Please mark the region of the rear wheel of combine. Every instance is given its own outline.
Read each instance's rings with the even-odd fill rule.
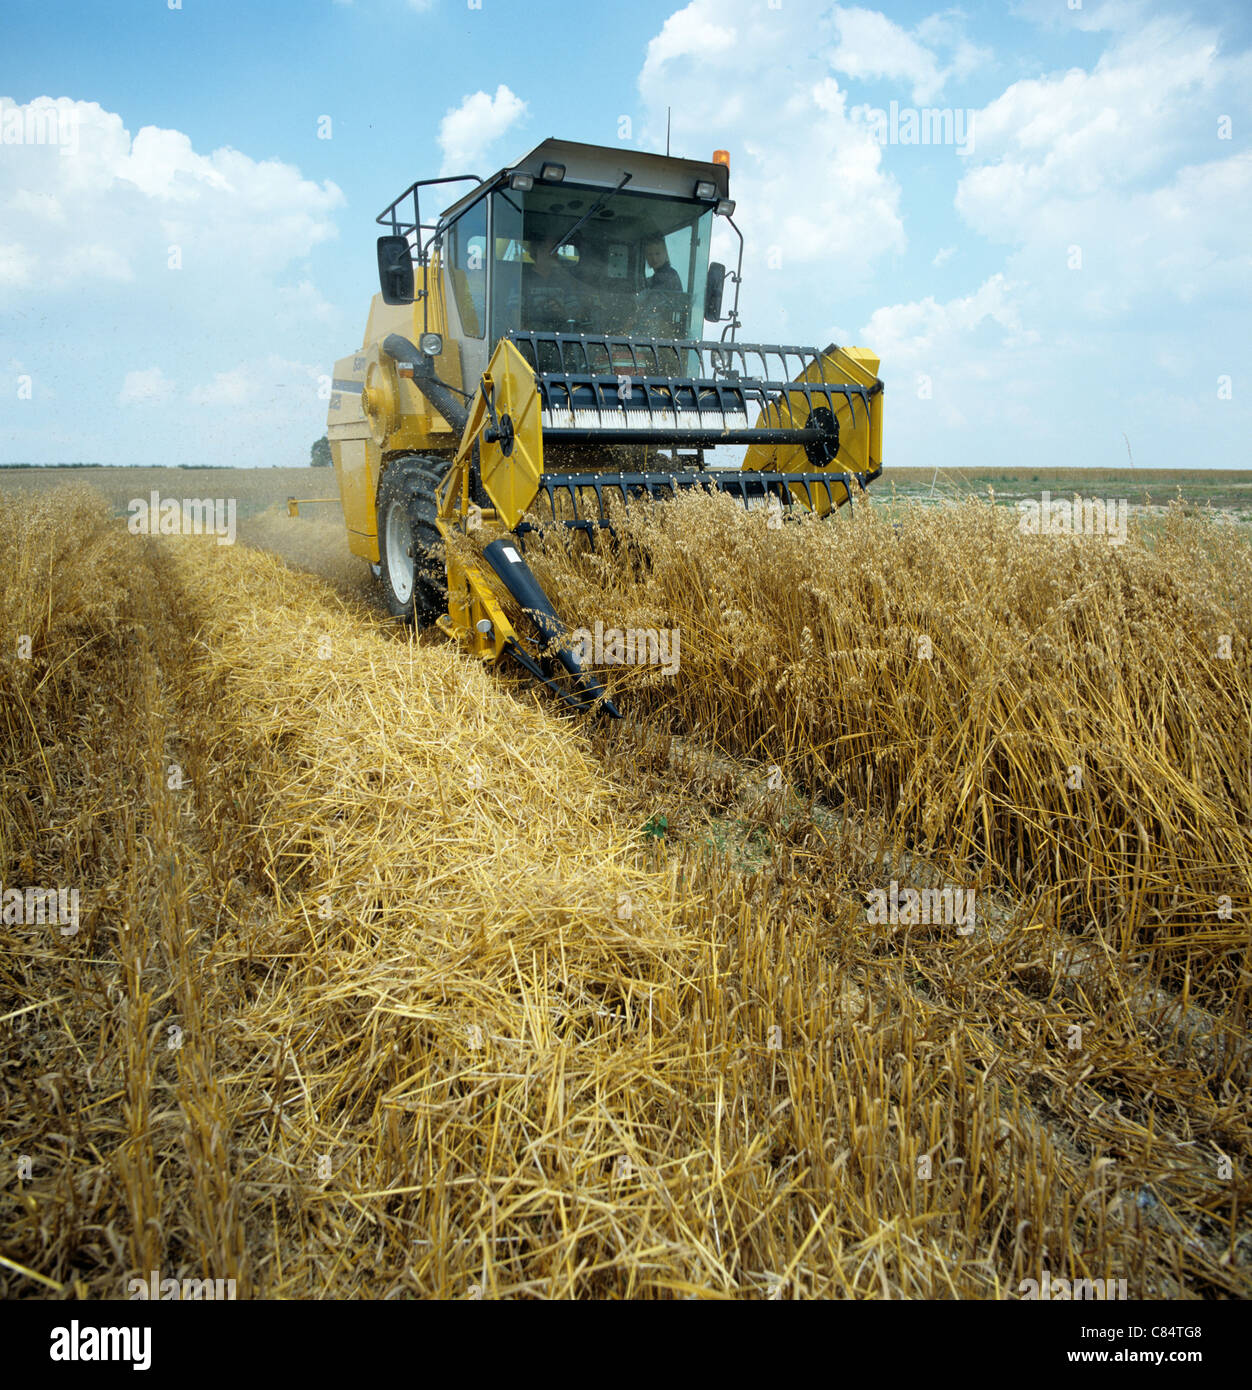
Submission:
[[[447,598],[445,568],[440,554],[442,543],[436,524],[437,502],[435,491],[449,467],[447,460],[419,457],[393,459],[388,465],[378,488],[377,525],[383,593],[390,614],[424,626],[434,621],[446,611]]]

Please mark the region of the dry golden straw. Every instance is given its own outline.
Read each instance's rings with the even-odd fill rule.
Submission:
[[[482,670],[437,638],[411,639],[365,605],[255,549],[129,537],[90,494],[63,490],[0,507],[0,883],[80,888],[78,932],[18,922],[1,925],[5,1159],[30,1169],[0,1189],[0,1294],[119,1298],[129,1277],[235,1279],[238,1297],[1006,1297],[1039,1276],[1126,1279],[1130,1297],[1247,1296],[1248,558],[1190,521],[1115,554],[1046,542],[1031,550],[989,509],[782,528],[704,501],[639,517],[620,558],[531,553],[560,610],[578,622],[683,627],[681,673],[628,672],[620,698],[638,720],[608,732]],[[863,897],[891,881],[977,886],[977,929],[871,924]],[[1234,636],[1231,660],[1209,656],[1220,632]]]

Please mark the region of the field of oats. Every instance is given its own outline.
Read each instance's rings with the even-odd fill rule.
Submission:
[[[0,494],[0,1125],[0,1296],[121,1298],[131,1277],[235,1279],[239,1297],[1014,1298],[1027,1278],[1125,1279],[1130,1298],[1230,1298],[1252,1293],[1249,987],[1252,983],[1252,552],[1245,531],[1179,506],[1127,538],[1023,536],[1011,509],[967,497],[944,507],[883,506],[779,528],[719,497],[632,510],[615,553],[531,542],[527,556],[570,625],[680,632],[679,672],[629,666],[604,673],[627,717],[617,725],[564,715],[546,693],[480,669],[437,636],[412,637],[382,615],[348,562],[334,515],[291,521],[261,496],[238,545],[128,535],[117,497],[69,486]],[[28,887],[77,890],[75,920],[26,921]]]

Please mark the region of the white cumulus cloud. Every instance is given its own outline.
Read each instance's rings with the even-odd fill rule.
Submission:
[[[28,121],[33,114],[56,112],[62,130],[73,135],[72,148],[51,143],[7,149],[0,175],[0,246],[19,248],[7,261],[25,267],[47,288],[75,289],[100,278],[125,283],[167,272],[171,246],[178,246],[183,266],[236,279],[278,271],[337,233],[332,215],[345,201],[336,184],[307,181],[295,167],[277,160],[255,160],[229,147],[201,155],[184,133],[145,125],[132,139],[120,116],[92,102],[39,98],[23,107],[0,97],[0,123]],[[66,208],[73,208],[75,236],[48,235],[48,225],[63,222]],[[26,274],[6,276],[11,281],[31,278]]]
[[[1220,294],[1246,283],[1250,264],[1245,227],[1252,221],[1252,156],[1220,138],[1219,115],[1234,112],[1242,124],[1248,119],[1252,64],[1248,53],[1224,56],[1216,34],[1175,16],[1153,19],[1116,38],[1090,70],[1078,69],[1016,83],[974,116],[978,163],[959,181],[955,207],[973,230],[1013,248],[1008,270],[1033,284],[1041,304],[1051,300],[1103,320],[1123,312],[1137,300],[1188,299],[1207,289]]]
[[[907,365],[933,361],[956,337],[989,322],[1005,332],[1001,342],[1009,340],[1021,329],[1019,312],[1012,298],[1012,285],[998,272],[984,282],[974,293],[942,303],[929,296],[917,301],[881,307],[874,312],[864,329],[864,338],[885,356]]]
[[[906,245],[898,182],[884,168],[883,149],[865,123],[851,117],[848,95],[831,58],[840,43],[833,21],[793,4],[775,8],[750,0],[689,0],[650,40],[638,84],[646,118],[639,142],[648,149],[664,149],[667,107],[673,107],[673,153],[707,160],[717,147],[731,154],[731,196],[738,202],[735,217],[746,243],[742,307],[746,339],[807,342],[830,331],[838,316],[840,297],[864,283],[881,259],[903,252]],[[713,254],[733,265],[739,249],[728,229],[718,225]],[[787,327],[792,316],[804,319],[794,330]]]
[[[914,100],[926,103],[942,89],[944,76],[934,52],[880,12],[857,7],[836,6],[833,11],[838,37],[828,55],[834,70],[856,80],[891,79],[901,81],[911,89]]]
[[[173,395],[174,385],[166,378],[162,369],[158,366],[149,368],[129,371],[126,375],[117,399],[120,405],[143,405],[158,404],[169,399]]]
[[[350,324],[328,300],[317,270],[317,251],[338,235],[336,216],[346,200],[334,182],[309,179],[294,164],[225,147],[201,151],[185,133],[144,124],[132,135],[121,115],[92,102],[43,97],[22,106],[0,97],[0,355],[27,359],[37,388],[27,411],[10,413],[0,450],[13,459],[87,458],[110,462],[267,463],[307,459],[308,443],[325,429],[326,402],[319,388],[335,357],[358,339],[357,305]],[[287,353],[323,362],[320,370],[274,366],[262,354],[277,341],[299,344]],[[74,416],[42,409],[62,384],[78,403]],[[118,365],[112,373],[83,375],[83,353]]]
[[[478,167],[490,149],[526,112],[528,106],[504,84],[499,84],[493,96],[481,90],[466,96],[458,106],[447,111],[440,123],[438,141],[443,154],[442,174],[475,172],[484,177],[490,170]]]

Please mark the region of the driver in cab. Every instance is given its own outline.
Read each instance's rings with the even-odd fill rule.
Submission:
[[[644,255],[652,274],[645,278],[644,289],[646,293],[670,292],[683,293],[683,287],[678,273],[669,261],[668,251],[664,240],[660,237],[648,240],[644,245]]]
[[[651,336],[671,337],[680,332],[686,309],[683,287],[679,274],[670,262],[664,238],[650,237],[643,245],[644,258],[651,273],[645,275],[643,286],[636,294],[636,306],[630,322],[630,331]]]

